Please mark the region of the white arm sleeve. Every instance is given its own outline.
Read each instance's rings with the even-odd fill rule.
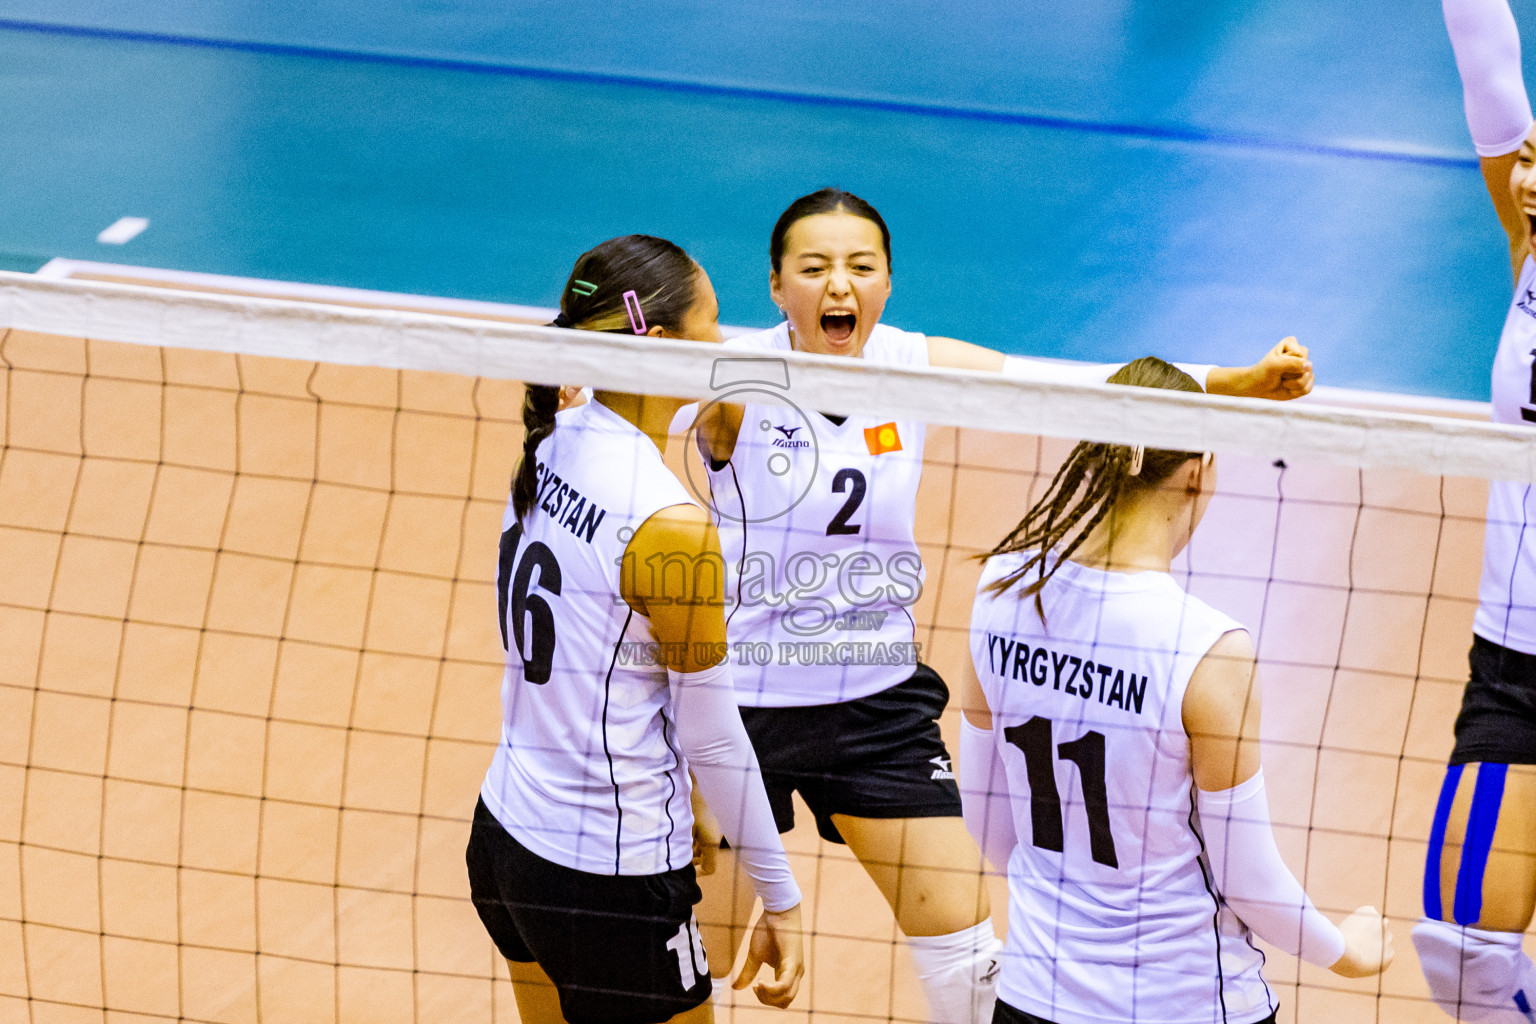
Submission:
[[[1522,75],[1519,30],[1506,0],[1442,0],[1443,13],[1463,85],[1465,114],[1476,151],[1481,157],[1495,157],[1517,151],[1532,127],[1533,116]]]
[[[1001,373],[1010,378],[1050,383],[1103,384],[1123,364],[1094,364],[1065,361],[1046,360],[1019,356],[1005,356]],[[1205,389],[1209,372],[1215,367],[1211,364],[1173,363],[1176,367],[1189,375]]]
[[[1223,899],[1257,935],[1279,948],[1319,967],[1332,967],[1346,951],[1342,931],[1317,910],[1282,859],[1273,837],[1262,770],[1233,789],[1216,792],[1197,792],[1200,823],[1215,884]]]
[[[1004,769],[993,731],[977,727],[962,715],[960,729],[958,780],[961,793],[963,817],[968,830],[995,869],[1006,874],[1009,860],[1017,839]]]
[[[725,837],[737,852],[767,911],[782,912],[800,904],[801,893],[793,876],[768,801],[756,755],[743,726],[727,661],[701,672],[686,673],[668,672],[678,743],[704,799],[719,820]]]

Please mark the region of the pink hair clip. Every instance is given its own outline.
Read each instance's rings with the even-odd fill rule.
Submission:
[[[646,333],[647,329],[640,302],[634,289],[623,293],[623,300],[628,313],[633,333],[637,335],[642,335]]]

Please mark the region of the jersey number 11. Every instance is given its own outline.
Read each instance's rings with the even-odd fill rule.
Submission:
[[[1023,752],[1031,793],[1032,841],[1034,846],[1058,852],[1064,852],[1064,830],[1060,795],[1056,784],[1052,742],[1052,721],[1036,715],[1023,724],[1005,728],[1004,738]],[[1091,851],[1094,862],[1118,869],[1118,861],[1110,825],[1106,781],[1105,736],[1097,731],[1088,731],[1081,738],[1055,746],[1060,757],[1077,765],[1082,778],[1083,799],[1089,822]]]

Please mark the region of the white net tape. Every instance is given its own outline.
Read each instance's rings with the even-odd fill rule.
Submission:
[[[854,414],[925,420],[931,424],[1269,458],[1316,459],[1345,467],[1391,466],[1433,474],[1536,481],[1536,447],[1523,429],[1465,420],[1323,406],[1291,406],[1155,390],[1003,380],[995,374],[869,366],[835,358],[795,353],[787,356],[796,402],[807,408],[836,408]],[[26,275],[0,272],[0,322],[18,329],[141,344],[515,380],[579,382],[593,387],[709,399],[716,349],[691,343],[500,324],[418,313],[384,312],[271,299],[180,292],[96,282],[42,280]]]

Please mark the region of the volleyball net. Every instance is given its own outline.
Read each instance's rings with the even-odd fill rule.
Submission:
[[[285,1022],[516,1021],[510,982],[470,903],[463,854],[477,793],[499,733],[502,660],[495,579],[500,521],[521,444],[521,379],[708,399],[722,397],[712,346],[405,313],[0,274],[0,813],[0,1022],[108,1021]],[[1372,902],[1397,923],[1397,962],[1382,978],[1349,982],[1271,951],[1266,972],[1287,1020],[1438,1022],[1405,931],[1419,915],[1423,858],[1467,665],[1489,477],[1536,481],[1536,448],[1524,432],[1473,420],[1307,402],[1282,405],[1125,388],[1030,384],[978,373],[903,370],[798,354],[785,360],[795,406],[930,423],[917,521],[927,579],[912,609],[923,659],[950,680],[964,662],[978,554],[1010,530],[1078,438],[1220,454],[1220,489],[1176,573],[1192,592],[1251,627],[1265,683],[1265,759],[1278,842],[1298,879],[1333,918]],[[819,840],[805,811],[785,841],[806,897],[809,975],[793,1011],[769,1011],[742,994],[717,1020],[923,1021],[924,1004],[888,908],[846,848]],[[953,750],[959,710],[953,702],[941,723]],[[995,917],[1007,901],[993,878]]]

